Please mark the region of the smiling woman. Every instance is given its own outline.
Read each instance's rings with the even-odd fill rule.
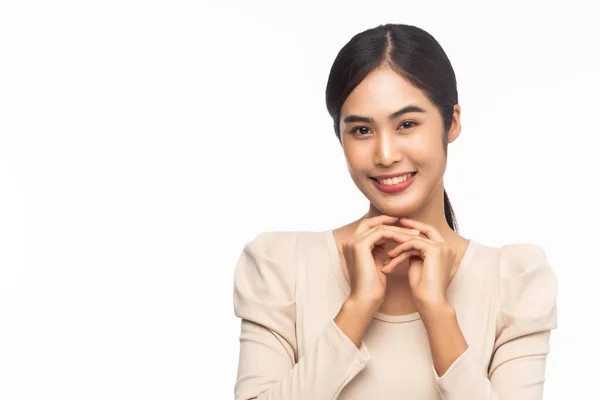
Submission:
[[[362,217],[343,226],[325,231],[264,232],[245,245],[236,265],[234,283],[234,309],[241,322],[239,363],[235,391],[236,399],[461,399],[541,399],[551,330],[557,328],[556,277],[541,246],[519,242],[495,248],[461,236],[443,183],[449,144],[457,140],[461,130],[456,79],[450,61],[437,41],[425,31],[412,25],[386,24],[358,33],[340,50],[331,68],[326,90],[326,103],[353,182],[369,201],[369,208]]]

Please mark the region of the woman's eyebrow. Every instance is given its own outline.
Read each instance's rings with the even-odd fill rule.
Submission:
[[[426,110],[418,106],[414,105],[409,105],[399,110],[394,112],[388,116],[388,120],[392,120],[404,114],[412,112],[417,112],[426,113]],[[369,117],[360,116],[356,115],[348,115],[343,119],[344,123],[362,122],[367,123],[374,123],[373,119]]]

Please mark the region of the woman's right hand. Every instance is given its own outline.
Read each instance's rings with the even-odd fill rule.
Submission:
[[[419,236],[420,231],[394,225],[400,218],[386,215],[381,215],[362,219],[358,224],[351,238],[341,245],[349,276],[351,288],[350,300],[360,305],[373,314],[380,308],[385,296],[387,275],[381,271],[385,263],[389,258],[383,248],[387,242],[394,242],[400,244],[414,236]]]

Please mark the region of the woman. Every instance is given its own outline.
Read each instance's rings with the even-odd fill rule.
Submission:
[[[517,243],[497,247],[487,246],[459,235],[443,181],[447,157],[447,145],[457,139],[461,129],[455,74],[445,52],[430,34],[412,25],[386,24],[357,34],[343,47],[332,65],[326,91],[326,102],[353,181],[371,204],[365,216],[344,226],[326,231],[262,232],[245,246],[235,269],[234,313],[241,318],[240,350],[235,399],[541,399],[551,330],[557,327],[557,280],[540,245]]]

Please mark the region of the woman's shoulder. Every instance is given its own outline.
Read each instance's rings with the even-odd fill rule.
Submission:
[[[538,244],[529,242],[515,242],[497,245],[486,244],[476,241],[478,250],[487,255],[487,260],[495,266],[494,270],[501,283],[508,286],[512,286],[516,285],[519,287],[528,282],[539,285],[542,280],[547,285],[551,285],[552,281],[556,279],[552,265],[549,261],[544,247]]]
[[[295,301],[298,266],[302,251],[298,248],[306,246],[304,238],[309,238],[313,240],[319,240],[320,235],[325,232],[313,231],[295,231],[274,230],[259,232],[244,244],[234,269],[234,284],[236,300],[236,308],[241,308],[243,302],[251,304],[250,299],[268,301],[285,304]]]
[[[293,231],[261,231],[253,236],[251,239],[246,241],[239,256],[235,270],[235,279],[239,280],[243,277],[245,281],[256,283],[261,280],[275,280],[285,283],[290,281],[294,274],[294,262],[297,251],[297,232]]]
[[[305,246],[312,242],[319,242],[323,240],[327,231],[307,230],[270,230],[268,231],[262,231],[256,234],[249,240],[245,243],[244,248],[250,250],[258,251],[266,255],[277,258],[284,258],[289,257],[292,252],[297,252],[299,246]]]
[[[295,246],[297,239],[297,231],[274,231],[262,231],[257,233],[249,240],[245,244],[245,248],[249,248],[253,250],[259,250],[275,256],[280,253],[289,251]]]
[[[525,320],[535,323],[543,323],[544,328],[555,327],[557,319],[556,306],[558,287],[557,278],[551,263],[543,246],[533,243],[522,242],[507,244],[500,246],[498,260],[499,296],[502,313],[503,325],[513,323],[517,320]]]
[[[249,240],[244,245],[236,267],[236,274],[239,275],[243,273],[261,277],[277,275],[284,281],[288,281],[292,280],[295,274],[296,265],[301,254],[300,247],[312,246],[310,242],[315,243],[322,241],[324,232],[318,231],[286,230],[271,230],[269,231],[262,231],[256,234]]]
[[[534,273],[552,273],[552,267],[549,262],[545,249],[540,244],[526,242],[513,243],[505,244],[498,247],[499,263],[499,272],[501,277],[508,279],[512,277],[528,275]]]
[[[503,308],[514,311],[516,307],[528,307],[529,305],[540,304],[536,299],[545,299],[547,305],[551,306],[555,300],[557,292],[557,278],[553,267],[543,246],[539,244],[528,242],[513,242],[497,245],[486,244],[478,242],[478,251],[483,252],[483,257],[478,259],[483,262],[488,262],[491,269],[486,269],[498,283],[497,295]]]
[[[498,260],[498,271],[501,277],[506,277],[538,269],[552,269],[543,246],[534,243],[526,242],[515,242],[497,245],[487,244],[482,242],[476,241],[477,246],[479,250],[486,252],[490,259],[494,259]]]
[[[256,234],[244,244],[234,269],[234,309],[235,315],[241,318],[256,321],[265,326],[274,326],[270,315],[277,310],[284,314],[293,314],[295,298],[296,272],[295,258],[296,254],[296,236],[294,232],[272,231],[264,231]]]

